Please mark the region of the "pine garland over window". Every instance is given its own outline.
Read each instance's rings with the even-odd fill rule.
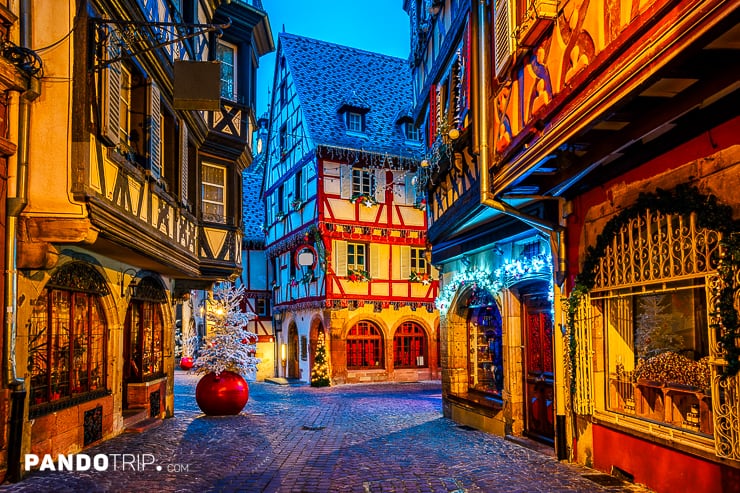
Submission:
[[[725,255],[720,259],[718,272],[723,286],[719,294],[716,318],[722,322],[713,324],[711,328],[717,331],[719,342],[723,350],[726,361],[723,372],[724,378],[736,375],[740,369],[740,348],[735,341],[740,335],[740,320],[734,305],[735,293],[739,290],[734,278],[740,266],[740,222],[732,219],[732,207],[720,203],[715,195],[703,195],[696,187],[683,184],[672,190],[657,189],[654,193],[642,193],[634,203],[609,220],[593,246],[587,248],[583,268],[576,278],[574,288],[564,303],[566,310],[566,333],[569,340],[569,359],[568,363],[571,380],[571,391],[575,391],[575,375],[577,342],[574,335],[576,313],[584,297],[595,286],[596,268],[608,245],[624,225],[648,209],[666,214],[688,215],[695,212],[699,227],[717,231],[722,234],[721,245]]]

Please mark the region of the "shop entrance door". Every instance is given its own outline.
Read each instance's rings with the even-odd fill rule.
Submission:
[[[526,414],[526,434],[535,439],[549,443],[554,443],[554,395],[553,372],[553,328],[552,307],[547,294],[524,295],[525,361],[525,392]]]
[[[289,329],[288,352],[288,365],[287,378],[300,378],[299,363],[299,357],[298,334],[297,327],[292,323]]]

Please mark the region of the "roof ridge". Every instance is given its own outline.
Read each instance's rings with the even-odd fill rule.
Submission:
[[[285,32],[284,31],[279,33],[279,37],[286,37],[296,39],[304,40],[317,43],[319,44],[328,45],[356,52],[359,52],[378,57],[396,60],[405,63],[407,60],[403,58],[378,52],[371,51],[363,49],[328,41],[301,35]]]

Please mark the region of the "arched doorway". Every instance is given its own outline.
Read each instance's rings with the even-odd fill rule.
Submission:
[[[299,343],[298,330],[294,322],[289,325],[288,340],[287,371],[286,378],[300,378],[299,359]]]
[[[524,372],[525,433],[532,438],[552,444],[554,440],[554,391],[553,368],[553,309],[547,282],[539,281],[517,289],[522,305],[522,322],[525,351]]]

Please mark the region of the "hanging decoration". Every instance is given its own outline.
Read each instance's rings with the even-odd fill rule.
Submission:
[[[447,312],[455,295],[460,288],[470,286],[474,289],[484,289],[494,296],[501,290],[509,287],[524,279],[539,276],[548,275],[550,279],[549,292],[548,298],[552,301],[554,297],[553,293],[552,270],[552,257],[548,254],[541,254],[535,256],[505,261],[504,265],[491,273],[487,270],[469,266],[465,271],[457,273],[450,282],[445,284],[435,302],[437,307],[443,315]]]
[[[412,271],[409,278],[410,282],[416,282],[421,283],[425,285],[429,285],[433,279],[429,274],[425,272],[419,273]]]
[[[369,274],[367,271],[360,269],[348,269],[347,279],[352,282],[369,282],[371,279]]]
[[[372,207],[378,204],[375,199],[372,195],[365,193],[355,193],[349,200],[350,203],[355,204],[359,203],[367,207]]]

